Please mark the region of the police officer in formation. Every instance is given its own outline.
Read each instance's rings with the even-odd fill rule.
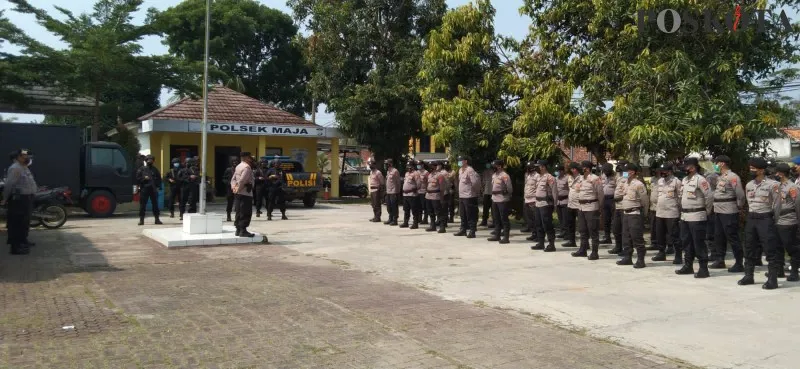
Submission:
[[[444,185],[442,189],[442,202],[441,204],[443,213],[444,214],[440,215],[440,220],[444,222],[445,225],[447,225],[449,221],[448,214],[449,216],[449,210],[452,202],[454,190],[452,178],[449,171],[448,172],[449,161],[442,159],[440,169],[438,169],[442,176],[444,181]]]
[[[782,206],[780,194],[780,183],[766,177],[767,161],[762,158],[754,158],[749,161],[751,181],[747,183],[745,189],[748,206],[747,222],[745,228],[745,234],[746,242],[744,246],[744,271],[745,275],[737,284],[746,285],[754,284],[754,268],[762,252],[766,252],[769,263],[768,280],[762,287],[766,289],[772,289],[777,288],[778,268],[784,268],[777,261],[775,254],[779,243],[775,219],[779,217]]]
[[[530,161],[526,163],[526,172],[524,178],[524,186],[523,190],[524,198],[524,206],[523,213],[525,221],[525,226],[521,231],[524,233],[531,232],[531,235],[525,240],[533,241],[537,241],[536,229],[537,218],[536,209],[536,200],[535,196],[538,180],[540,175],[537,170],[537,165],[535,161]]]
[[[168,197],[168,208],[170,212],[170,218],[174,218],[174,210],[176,202],[181,202],[181,189],[183,185],[182,183],[180,174],[182,170],[181,163],[179,158],[173,158],[171,161],[172,167],[164,177],[169,184],[169,189],[170,193]]]
[[[417,170],[417,163],[413,160],[408,160],[406,167],[406,172],[404,177],[402,186],[404,218],[400,228],[418,229],[420,220],[420,200],[417,192],[422,185],[421,175]],[[409,221],[413,216],[413,222],[409,227]]]
[[[380,171],[374,158],[368,159],[368,164],[370,168],[370,173],[368,182],[371,204],[373,211],[373,217],[369,222],[381,222],[382,204],[381,200],[385,185],[385,180],[381,171]]]
[[[396,226],[399,218],[399,195],[401,191],[402,181],[399,171],[394,166],[393,159],[386,159],[384,162],[384,167],[387,173],[386,176],[386,205],[389,218],[384,224]]]
[[[675,272],[681,275],[694,274],[695,278],[705,278],[709,277],[708,264],[708,252],[706,244],[706,226],[707,220],[713,209],[713,199],[710,184],[701,174],[701,169],[697,158],[688,158],[683,161],[687,176],[683,178],[681,186],[681,211],[680,234],[684,257],[683,267]],[[695,257],[699,263],[699,270],[695,275],[693,265]]]
[[[800,219],[800,196],[798,196],[800,188],[789,179],[790,171],[790,167],[785,163],[778,163],[776,166],[776,176],[780,185],[780,192],[781,204],[779,216],[776,227],[780,244],[774,255],[777,259],[776,264],[780,264],[780,268],[776,267],[777,278],[785,278],[789,281],[800,281],[800,275],[798,275],[798,267],[800,267],[800,246],[797,239],[798,223]],[[784,268],[785,262],[785,253],[788,253],[790,257],[790,275],[786,277]]]
[[[628,173],[625,169],[628,163],[624,160],[619,160],[615,169],[617,175],[615,178],[615,187],[611,198],[606,197],[605,201],[615,203],[612,205],[607,205],[606,208],[611,206],[610,210],[613,210],[612,216],[611,229],[613,236],[614,247],[607,252],[610,254],[621,254],[623,249],[622,242],[622,221],[624,214],[619,206],[618,206],[624,197],[627,186],[628,178]],[[604,181],[604,192],[606,188],[606,184]]]
[[[257,167],[253,169],[254,181],[254,197],[253,199],[256,210],[256,217],[260,217],[262,213],[262,207],[268,207],[268,194],[266,173],[269,168],[268,160],[263,157],[258,160]]]
[[[571,162],[568,167],[569,173],[567,180],[568,185],[570,190],[567,201],[567,206],[565,210],[565,223],[566,229],[564,238],[567,242],[562,244],[562,247],[577,247],[576,239],[577,215],[580,209],[578,198],[580,183],[582,177],[580,172],[581,166],[575,162]]]
[[[425,198],[426,198],[428,213],[430,217],[430,225],[425,230],[429,232],[437,231],[437,226],[439,226],[438,231],[440,233],[445,233],[446,219],[443,219],[442,203],[443,192],[446,182],[441,169],[442,165],[441,162],[435,161],[431,163],[433,171],[431,171],[428,177]]]
[[[680,201],[679,197],[681,182],[673,174],[673,167],[671,163],[663,163],[659,169],[659,178],[651,195],[651,199],[656,210],[656,229],[659,252],[650,260],[655,261],[666,261],[666,254],[675,254],[673,264],[679,265],[683,263],[681,249],[679,245],[679,231]]]
[[[556,183],[557,197],[556,213],[559,224],[556,237],[562,239],[566,238],[566,210],[568,206],[569,190],[568,175],[565,173],[563,164],[558,163],[554,167],[554,174]]]
[[[623,163],[619,165],[623,174],[623,180],[619,181],[615,190],[615,196],[621,195],[621,199],[615,204],[615,218],[621,216],[620,224],[622,248],[621,253],[622,257],[616,265],[632,265],[637,269],[646,267],[645,260],[646,251],[643,237],[644,223],[644,215],[649,213],[649,199],[645,185],[638,176],[640,167],[634,163]],[[635,248],[637,255],[637,261],[633,263],[633,252]]]
[[[487,223],[492,212],[492,197],[491,193],[492,183],[492,178],[494,171],[491,162],[485,164],[485,168],[481,174],[482,188],[482,218],[480,226],[493,229],[495,225]]]
[[[599,259],[598,251],[599,247],[599,213],[603,206],[604,198],[604,192],[601,178],[591,172],[593,166],[590,161],[583,161],[582,164],[583,175],[578,185],[573,187],[577,192],[579,208],[578,217],[578,227],[580,234],[580,247],[578,251],[572,253],[572,257],[586,257],[590,239],[591,239],[591,252],[588,256],[588,260],[595,260]]]
[[[469,158],[465,156],[458,156],[458,163],[459,168],[458,175],[458,191],[460,224],[460,228],[458,232],[453,235],[458,236],[465,236],[468,238],[475,238],[477,229],[478,219],[478,198],[480,197],[482,185],[481,179],[477,172],[471,167]]]
[[[286,212],[285,189],[285,178],[284,173],[281,167],[280,160],[276,157],[271,163],[270,167],[264,174],[266,178],[265,188],[267,193],[267,204],[266,202],[268,220],[272,220],[272,213],[275,207],[277,206],[281,213],[281,220],[287,220]]]
[[[154,165],[154,157],[151,155],[147,155],[143,164],[137,171],[136,176],[140,197],[139,201],[140,205],[139,210],[139,221],[138,225],[143,225],[146,211],[147,202],[151,201],[152,210],[155,220],[155,224],[162,224],[159,218],[159,207],[157,201],[157,197],[161,187],[162,181],[161,174]]]
[[[229,158],[229,167],[224,171],[222,181],[225,186],[226,190],[226,207],[227,221],[232,221],[231,216],[233,209],[234,201],[235,197],[231,187],[231,180],[233,176],[235,169],[240,162],[239,157],[234,156]]]
[[[553,223],[553,213],[558,193],[555,177],[549,173],[546,160],[539,160],[536,167],[539,175],[536,185],[535,196],[536,224],[536,240],[537,244],[531,247],[532,250],[543,250],[546,252],[552,252],[556,251],[555,244],[555,231]],[[544,246],[546,234],[548,245]]]
[[[182,186],[181,191],[181,200],[179,205],[180,215],[180,220],[183,220],[183,216],[187,211],[187,204],[188,206],[188,213],[197,213],[197,203],[199,199],[199,188],[202,180],[198,166],[198,161],[194,158],[189,158],[187,161],[186,167],[181,170],[179,174],[180,182]]]
[[[714,224],[714,235],[713,262],[709,267],[713,269],[726,269],[725,258],[729,242],[733,253],[735,264],[727,270],[732,273],[740,273],[744,271],[743,262],[743,254],[739,236],[739,213],[744,210],[746,200],[742,182],[739,176],[730,169],[731,158],[722,154],[714,159],[715,169],[719,174],[714,192],[714,210],[713,214]]]
[[[428,215],[429,217],[428,208],[428,201],[426,195],[427,191],[428,181],[430,174],[425,166],[425,162],[421,160],[417,160],[416,165],[420,180],[421,185],[420,185],[417,193],[419,201],[419,210],[421,219],[420,224],[428,224]]]
[[[600,177],[602,182],[603,188],[604,198],[602,210],[603,226],[603,236],[600,240],[600,244],[611,244],[612,242],[611,238],[612,222],[615,210],[615,204],[614,197],[617,179],[615,174],[614,167],[611,163],[606,163],[601,166],[601,173]]]
[[[498,159],[493,162],[494,173],[492,177],[492,187],[491,191],[493,206],[492,214],[494,218],[495,232],[492,237],[488,238],[488,241],[499,241],[500,244],[509,244],[510,224],[509,217],[511,208],[510,203],[513,192],[512,182],[509,175],[505,171],[505,164],[503,160]]]
[[[458,190],[457,186],[458,182],[458,171],[454,172],[449,161],[444,161],[444,168],[448,175],[450,194],[448,201],[448,223],[454,223],[455,212],[456,206],[458,202]]]

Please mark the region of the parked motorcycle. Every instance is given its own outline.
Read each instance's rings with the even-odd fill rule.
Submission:
[[[30,223],[31,227],[43,226],[49,229],[61,228],[66,222],[68,213],[66,207],[72,205],[71,196],[71,190],[67,187],[61,187],[52,189],[44,187],[40,187],[38,192],[34,195],[33,206]],[[4,181],[0,179],[0,193],[2,193],[4,186]],[[6,208],[0,208],[0,215],[6,215]]]

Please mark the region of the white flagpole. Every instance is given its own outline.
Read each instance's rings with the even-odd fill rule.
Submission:
[[[205,53],[204,64],[203,87],[203,98],[204,96],[203,109],[201,155],[202,167],[201,171],[203,176],[200,186],[200,214],[206,214],[206,187],[207,165],[207,127],[208,105],[208,75],[209,53],[210,23],[210,12],[211,0],[206,0],[206,14],[205,37]]]

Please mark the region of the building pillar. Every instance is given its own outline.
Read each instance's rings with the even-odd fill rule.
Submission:
[[[261,135],[263,136],[258,136],[258,147],[255,154],[256,154],[256,161],[257,163],[259,159],[266,154],[266,136]]]
[[[162,173],[162,175],[169,171],[172,166],[171,161],[170,153],[171,141],[170,132],[161,132],[160,148],[159,167]],[[151,134],[151,143],[152,141],[152,131]]]
[[[332,137],[331,140],[331,181],[331,185],[330,194],[331,198],[339,198],[339,181],[340,177],[339,158],[339,141],[338,137]]]

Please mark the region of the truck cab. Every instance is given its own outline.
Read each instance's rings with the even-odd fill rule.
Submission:
[[[110,142],[90,142],[82,146],[80,171],[81,189],[79,204],[92,217],[106,217],[112,215],[118,204],[129,202],[133,200],[135,167],[128,160],[125,150],[119,144]]]

